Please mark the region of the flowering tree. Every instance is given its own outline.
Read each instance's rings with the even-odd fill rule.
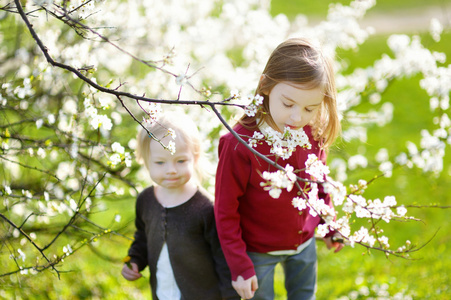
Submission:
[[[371,28],[361,29],[358,22],[376,1],[352,1],[348,7],[338,4],[330,7],[327,20],[310,27],[305,17],[299,15],[292,23],[283,15],[272,17],[269,13],[269,1],[246,0],[220,1],[158,1],[44,0],[24,1],[14,0],[0,6],[1,78],[0,163],[2,167],[0,189],[1,262],[0,280],[7,282],[12,275],[39,274],[48,269],[59,276],[65,259],[76,254],[81,249],[108,239],[129,240],[122,232],[126,226],[119,213],[112,213],[109,220],[96,220],[97,211],[108,210],[108,200],[135,197],[143,183],[141,169],[133,161],[136,128],[155,121],[161,111],[181,108],[194,119],[209,143],[205,145],[210,153],[215,153],[218,136],[228,129],[253,152],[255,143],[270,143],[275,155],[282,158],[290,155],[297,143],[309,144],[305,137],[289,130],[282,134],[271,130],[252,137],[239,137],[228,124],[237,113],[254,114],[261,98],[250,96],[269,54],[276,45],[290,36],[314,37],[333,56],[338,49],[357,49],[373,33]],[[390,247],[389,238],[383,234],[381,223],[396,220],[410,220],[406,205],[391,195],[381,194],[380,199],[365,199],[365,189],[379,177],[390,177],[395,167],[417,168],[434,176],[443,171],[443,159],[451,141],[451,122],[448,115],[451,84],[451,68],[444,54],[431,51],[423,46],[418,36],[394,35],[387,40],[393,55],[386,54],[367,69],[358,68],[350,72],[344,64],[337,63],[338,104],[346,125],[343,134],[344,141],[366,142],[368,124],[384,125],[392,121],[393,104],[383,98],[391,83],[405,76],[421,75],[420,85],[429,95],[432,130],[421,130],[419,143],[410,142],[403,152],[389,155],[385,147],[381,148],[374,162],[364,155],[348,153],[345,160],[337,156],[330,162],[331,170],[312,155],[305,164],[306,173],[312,175],[310,180],[299,178],[291,166],[279,164],[255,152],[277,168],[278,172],[262,174],[262,184],[272,197],[277,198],[282,189],[300,188],[301,196],[293,200],[293,207],[302,210],[308,207],[311,214],[320,216],[327,222],[318,228],[318,234],[323,236],[333,228],[344,236],[345,243],[382,251],[389,255],[404,256],[421,248],[405,241],[397,248]],[[370,163],[377,164],[379,170],[370,181],[361,180],[346,186],[347,173],[358,167],[366,168]],[[335,207],[333,212],[318,196],[318,185],[323,185],[332,196]],[[441,25],[433,19],[430,32],[436,41],[440,41]],[[363,101],[375,106],[365,111],[355,110]],[[361,219],[370,220],[357,227],[352,223]],[[210,161],[214,170],[215,157]]]

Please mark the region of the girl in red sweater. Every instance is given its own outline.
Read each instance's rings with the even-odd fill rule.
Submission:
[[[268,188],[263,177],[277,171],[275,167],[253,153],[230,133],[221,137],[219,145],[219,161],[216,178],[215,205],[215,214],[220,242],[232,275],[232,285],[243,299],[274,299],[274,268],[280,262],[285,272],[285,283],[288,299],[315,299],[317,263],[314,231],[323,220],[307,207],[298,209],[292,205],[302,194],[297,187],[277,190]],[[311,176],[305,172],[307,158],[312,154],[325,163],[328,148],[339,134],[340,126],[336,103],[336,91],[332,64],[319,49],[306,40],[297,38],[285,41],[273,51],[262,74],[255,94],[262,96],[262,103],[253,117],[251,112],[243,116],[234,128],[235,132],[258,152],[288,169],[292,168],[297,176],[310,180]],[[338,233],[331,230],[324,239],[328,248],[336,248],[335,253],[344,246],[330,238]],[[322,186],[318,184],[318,198],[331,207],[330,197],[324,192]],[[295,137],[288,141],[267,140],[272,136],[286,136]],[[301,188],[305,188],[305,182],[299,181]],[[263,136],[268,142],[262,141]]]

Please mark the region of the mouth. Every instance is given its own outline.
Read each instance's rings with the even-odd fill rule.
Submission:
[[[176,181],[179,179],[177,178],[166,178],[166,181]]]
[[[285,126],[285,127],[290,129],[293,130],[297,130],[303,127],[300,126],[286,125]]]

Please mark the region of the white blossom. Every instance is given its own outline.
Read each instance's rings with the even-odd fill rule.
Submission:
[[[301,211],[307,208],[307,201],[304,199],[300,197],[296,197],[292,199],[292,205],[300,211]]]
[[[329,233],[330,229],[329,231],[329,226],[325,224],[319,224],[317,228],[317,233],[322,237],[323,237],[328,233]]]
[[[381,245],[385,248],[389,248],[390,246],[388,242],[388,237],[384,236],[382,236],[378,238],[378,242],[382,244]]]
[[[332,180],[332,178],[328,177],[326,182],[323,186],[326,193],[329,193],[333,201],[335,206],[339,206],[342,205],[345,199],[347,194],[347,190],[345,186],[340,182]]]
[[[307,161],[305,163],[306,169],[306,173],[311,175],[314,179],[319,180],[324,180],[325,176],[329,174],[330,172],[329,168],[319,160],[317,156],[314,154],[309,154],[308,157]]]
[[[279,198],[282,191],[282,190],[276,187],[271,187],[273,188],[269,189],[269,194],[272,198],[276,199]]]
[[[46,157],[46,153],[44,149],[42,148],[38,148],[37,153],[38,157],[42,159],[44,159]]]
[[[364,168],[366,168],[368,164],[368,161],[366,157],[362,155],[358,154],[359,155],[356,155],[349,157],[348,162],[348,167],[350,170],[354,170],[359,167]]]
[[[254,96],[250,95],[247,98],[247,102],[251,102],[247,105],[246,104],[244,111],[247,116],[252,117],[256,114],[259,108],[263,102],[263,97],[257,94],[257,95]]]
[[[253,134],[252,138],[251,139],[250,138],[248,142],[251,147],[255,147],[257,146],[259,142],[263,141],[265,137],[261,132],[255,131]]]
[[[43,6],[47,6],[53,4],[53,0],[33,0],[36,5]]]
[[[113,152],[121,154],[124,154],[125,153],[125,149],[120,143],[116,142],[114,142],[111,146]]]
[[[376,240],[369,232],[368,229],[362,226],[358,231],[355,231],[353,235],[349,237],[349,241],[351,246],[354,247],[355,243],[362,243],[367,244],[372,247],[375,244]]]
[[[430,24],[430,33],[433,39],[437,42],[439,42],[443,31],[443,27],[439,20],[436,18],[432,18]]]
[[[264,189],[269,191],[271,197],[275,198],[279,198],[283,188],[287,190],[287,191],[291,191],[293,187],[296,180],[296,176],[294,172],[294,168],[290,165],[286,165],[284,170],[278,170],[275,172],[266,172],[268,171],[263,172],[262,177],[266,182],[262,182],[261,185]]]
[[[168,134],[171,138],[175,140],[175,139],[177,136],[175,131],[171,128],[168,129]]]
[[[63,247],[63,252],[67,255],[71,254],[73,251],[70,245],[71,244],[67,244],[67,245]]]
[[[185,74],[181,74],[181,75],[176,76],[175,81],[176,79],[176,84],[182,86],[183,86],[188,82],[188,78]]]
[[[376,161],[380,163],[387,161],[389,158],[388,150],[385,148],[380,148],[376,155]]]
[[[143,126],[144,126],[149,129],[157,120],[159,115],[163,112],[160,104],[157,103],[147,102],[143,104],[141,104],[141,106],[146,114],[146,117],[143,117]]]
[[[37,129],[40,129],[42,126],[44,121],[42,120],[44,119],[39,119],[36,121],[36,125]]]
[[[120,164],[122,160],[121,161],[121,156],[117,153],[115,153],[110,156],[109,161],[113,167],[118,165]]]
[[[383,175],[389,178],[392,176],[393,166],[393,164],[391,162],[387,161],[382,163],[379,166],[379,170],[385,174]]]
[[[230,96],[231,98],[235,99],[239,97],[240,95],[239,91],[237,89],[233,89],[232,91],[231,89]]]
[[[254,132],[253,137],[249,139],[248,143],[252,146],[254,146],[261,141],[262,134],[263,134],[265,142],[271,147],[270,152],[281,158],[285,160],[291,156],[297,146],[304,148],[310,149],[311,145],[307,135],[302,128],[298,130],[293,130],[286,127],[283,134],[279,131],[275,130],[266,124],[262,124],[264,125],[260,128],[261,134],[257,132],[258,133]]]
[[[6,195],[11,195],[12,193],[11,187],[7,185],[4,186],[4,191]]]
[[[109,98],[102,97],[98,99],[100,105],[103,110],[105,110],[111,107],[112,103],[115,103]]]
[[[110,119],[105,115],[97,115],[93,116],[90,122],[91,125],[93,129],[100,129],[100,128],[104,129],[108,131],[111,130],[111,129],[113,125]]]
[[[19,252],[19,257],[17,257],[23,260],[21,261],[25,261],[26,257],[26,255],[20,248],[18,249],[17,250],[18,254]]]
[[[396,208],[397,214],[398,216],[402,217],[406,215],[407,211],[407,210],[404,206],[400,206]]]
[[[131,167],[132,165],[132,158],[129,152],[126,152],[125,155],[125,159],[124,159],[126,167]]]
[[[116,214],[114,219],[116,220],[114,221],[119,223],[120,222],[122,218],[121,215],[117,214]]]
[[[174,141],[169,141],[167,146],[167,150],[170,151],[171,154],[174,155],[176,151],[176,145]]]

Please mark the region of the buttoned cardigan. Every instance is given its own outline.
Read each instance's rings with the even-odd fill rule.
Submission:
[[[231,277],[218,240],[215,224],[212,200],[207,194],[198,190],[192,198],[179,206],[168,208],[163,207],[157,200],[154,193],[154,187],[149,187],[139,194],[136,204],[136,230],[133,242],[129,250],[130,261],[137,264],[140,271],[149,265],[150,273],[150,283],[153,300],[158,300],[156,293],[157,282],[156,277],[156,267],[163,244],[166,242],[176,282],[181,292],[183,300],[215,299],[239,299],[236,293],[231,286]]]
[[[216,177],[215,196],[215,214],[218,233],[224,254],[234,280],[240,275],[247,279],[256,274],[252,262],[246,252],[268,253],[272,251],[287,250],[293,250],[314,236],[315,229],[321,221],[319,216],[313,217],[307,209],[300,211],[292,205],[292,199],[300,195],[296,185],[290,192],[283,190],[279,198],[275,199],[260,185],[264,181],[261,175],[264,171],[275,172],[277,169],[255,155],[241,143],[230,133],[220,137],[218,152],[219,158]],[[302,148],[298,146],[290,157],[285,160],[278,158],[277,163],[284,167],[289,163],[295,170],[304,170],[308,154],[314,154],[325,163],[326,153],[312,137],[311,128],[305,125],[304,130],[308,136],[311,144],[311,149]],[[237,124],[234,129],[246,142],[255,132]],[[254,147],[258,152],[274,160],[274,156],[270,154],[270,146],[264,142]],[[319,198],[324,199],[326,204],[331,205],[330,197],[323,192],[323,188],[319,184]],[[311,178],[303,171],[296,174],[303,178]],[[300,182],[302,188],[304,183]]]

